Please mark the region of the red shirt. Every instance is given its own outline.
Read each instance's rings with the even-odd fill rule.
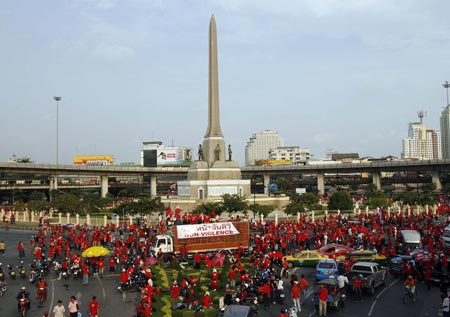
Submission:
[[[291,295],[292,299],[299,299],[300,297],[300,287],[299,289],[298,284],[294,284],[294,285],[291,290]]]
[[[99,304],[96,300],[92,300],[89,304],[89,309],[91,316],[95,316],[99,314],[98,312],[99,308]]]
[[[318,294],[319,292],[319,300],[322,301],[327,301],[328,295],[328,291],[326,287],[322,287],[321,289],[320,287]]]

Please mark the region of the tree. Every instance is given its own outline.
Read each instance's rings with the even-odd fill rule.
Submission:
[[[319,201],[318,196],[312,193],[305,193],[301,195],[294,193],[290,198],[290,203],[286,206],[285,211],[286,213],[291,215],[295,215],[299,212],[302,213],[306,211],[307,209],[310,210],[315,209],[315,207],[318,203]]]
[[[30,211],[34,211],[39,212],[48,210],[49,206],[48,202],[44,200],[32,200],[27,203],[27,206]]]
[[[236,194],[229,195],[231,194],[226,194],[222,195],[224,211],[226,211],[230,213],[235,212],[241,211],[245,211],[248,209],[248,205],[246,201],[244,200],[247,199]]]
[[[275,208],[273,206],[269,206],[265,205],[256,204],[253,206],[252,204],[251,209],[255,208],[254,209],[255,213],[263,214],[264,217],[268,216]]]
[[[203,214],[210,216],[211,216],[213,210],[217,215],[219,215],[224,211],[224,207],[222,203],[220,202],[207,202],[209,203],[204,203],[197,206],[197,208],[193,211],[194,213]]]
[[[63,213],[67,213],[67,212],[73,215],[77,213],[81,213],[83,212],[82,207],[82,203],[80,199],[75,195],[71,193],[56,193],[56,194],[51,204],[52,207]]]
[[[382,191],[378,190],[374,190],[366,193],[367,197],[367,205],[371,208],[382,207],[386,207],[388,206],[388,202],[386,194]]]
[[[343,210],[351,210],[353,207],[353,202],[349,192],[345,191],[336,191],[331,195],[329,199],[328,208],[332,210],[338,210],[336,209]]]

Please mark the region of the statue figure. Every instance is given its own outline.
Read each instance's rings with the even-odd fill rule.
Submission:
[[[215,161],[219,161],[220,159],[220,150],[221,152],[219,144],[217,144],[214,150],[215,160]]]
[[[204,157],[203,156],[203,149],[201,144],[199,144],[198,151],[198,159],[199,161],[203,161]]]
[[[232,161],[232,153],[231,144],[229,144],[228,147],[228,160],[231,161]]]

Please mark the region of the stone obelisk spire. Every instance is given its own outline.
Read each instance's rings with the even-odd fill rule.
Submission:
[[[210,20],[209,31],[209,80],[208,103],[208,124],[203,143],[204,159],[210,163],[217,161],[225,161],[225,144],[222,131],[220,125],[219,100],[218,69],[217,38],[217,31],[214,16],[212,16]]]

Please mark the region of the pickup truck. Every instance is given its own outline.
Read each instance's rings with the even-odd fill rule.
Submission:
[[[375,293],[375,288],[381,286],[387,286],[388,269],[379,265],[378,263],[372,262],[364,262],[360,261],[353,264],[352,268],[346,275],[349,281],[349,286],[352,287],[354,279],[357,275],[362,275],[362,289],[372,295]]]

